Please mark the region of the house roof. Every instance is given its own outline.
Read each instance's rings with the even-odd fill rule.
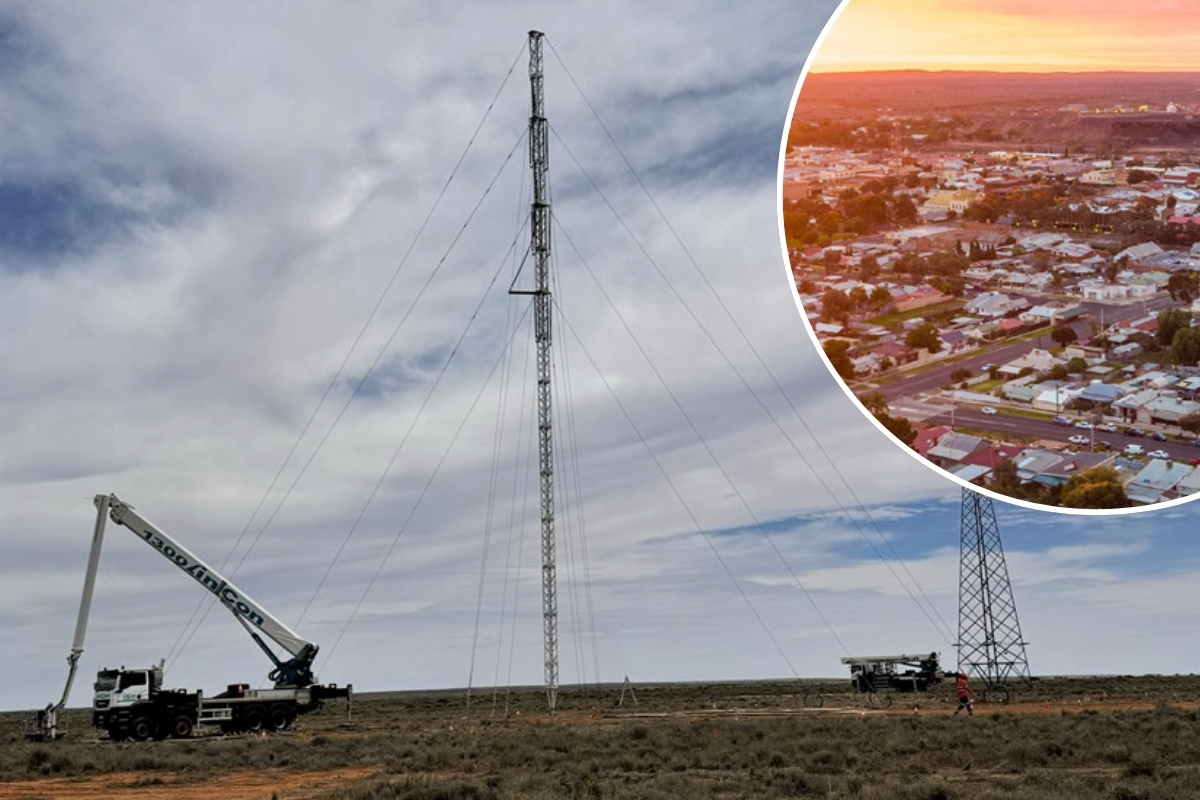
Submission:
[[[1173,487],[1189,473],[1193,471],[1193,466],[1165,459],[1154,458],[1130,481],[1129,486],[1149,487],[1164,491]]]
[[[1006,458],[1012,459],[1019,455],[1021,449],[1015,445],[991,445],[987,448],[977,451],[964,458],[961,463],[986,467],[990,469],[994,467],[996,463]]]
[[[953,432],[948,432],[939,439],[936,445],[929,450],[926,455],[931,458],[940,458],[955,461],[961,461],[969,455],[987,444],[981,437]]]
[[[1113,402],[1121,397],[1125,394],[1124,390],[1117,386],[1101,383],[1094,383],[1087,386],[1078,396],[1081,399],[1092,402],[1109,403]]]
[[[925,457],[927,453],[949,429],[943,426],[935,426],[928,428],[919,430],[911,446],[916,452]]]
[[[884,342],[877,346],[873,351],[876,355],[889,356],[893,357],[911,354],[914,350],[913,348],[900,342],[891,341]]]
[[[949,471],[954,475],[968,482],[972,482],[990,473],[992,468],[986,466],[967,464],[965,463]]]

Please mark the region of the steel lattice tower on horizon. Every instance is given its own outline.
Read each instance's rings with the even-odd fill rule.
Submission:
[[[1029,666],[997,523],[992,499],[964,488],[962,494],[961,519],[961,547],[959,593],[958,668],[984,681],[987,686],[1003,685],[1011,678],[1029,680]]]
[[[529,120],[529,150],[532,179],[532,196],[530,221],[531,239],[530,250],[534,265],[534,290],[510,289],[510,293],[533,295],[536,365],[541,525],[544,682],[550,711],[556,707],[559,684],[557,589],[555,545],[553,449],[552,443],[551,348],[552,342],[550,276],[550,201],[547,179],[548,157],[548,126],[544,111],[542,46],[544,34],[538,31],[529,31],[529,73],[531,88],[531,112]]]

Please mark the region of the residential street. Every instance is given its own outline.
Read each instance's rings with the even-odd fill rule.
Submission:
[[[1000,414],[988,415],[972,408],[956,408],[953,413],[954,429],[968,428],[993,432],[1003,435],[1028,435],[1061,442],[1066,447],[1068,437],[1075,435],[1084,435],[1094,442],[1109,441],[1114,451],[1119,451],[1129,444],[1139,444],[1147,452],[1160,449],[1170,453],[1173,459],[1186,462],[1200,457],[1200,448],[1191,446],[1187,441],[1172,440],[1163,442],[1144,437],[1135,437],[1122,434],[1068,427],[1051,422],[1023,416]],[[948,412],[926,420],[928,424],[950,426],[952,413]]]

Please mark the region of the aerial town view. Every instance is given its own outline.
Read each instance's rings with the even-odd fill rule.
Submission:
[[[800,93],[784,153],[781,218],[797,292],[812,332],[842,382],[893,436],[948,473],[1006,496],[1067,508],[1120,508],[1160,503],[1200,493],[1200,235],[1200,82],[1196,75],[1133,72],[1032,74],[911,71],[809,74]]]

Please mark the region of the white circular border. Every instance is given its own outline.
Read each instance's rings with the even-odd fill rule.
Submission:
[[[1173,508],[1200,498],[1200,494],[1143,506],[1113,509],[1075,509],[1037,503],[1007,496],[971,483],[949,473],[926,459],[900,440],[870,413],[837,373],[821,346],[814,329],[809,321],[792,274],[782,214],[783,206],[782,196],[784,170],[788,138],[800,93],[811,66],[827,35],[851,0],[842,0],[823,28],[805,62],[794,91],[782,134],[777,173],[777,189],[776,193],[777,221],[784,271],[800,316],[819,356],[830,374],[855,406],[881,432],[926,468],[941,476],[959,484],[963,487],[997,500],[1032,510],[1082,516],[1110,516],[1135,514]]]

